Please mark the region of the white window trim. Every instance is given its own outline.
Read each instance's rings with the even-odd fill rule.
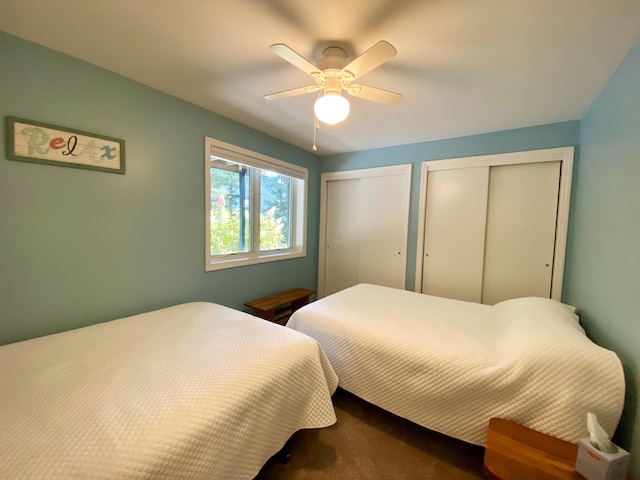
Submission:
[[[308,172],[306,168],[286,162],[224,142],[205,136],[204,174],[205,182],[205,271],[210,271],[302,257],[306,256],[306,251]],[[210,237],[211,224],[210,219],[210,192],[211,188],[210,179],[211,155],[217,156],[258,168],[271,170],[298,179],[302,182],[292,182],[291,229],[291,248],[287,249],[260,252],[255,243],[252,247],[253,252],[211,256]],[[254,242],[259,242],[259,239],[253,239]],[[254,204],[252,211],[256,210]]]

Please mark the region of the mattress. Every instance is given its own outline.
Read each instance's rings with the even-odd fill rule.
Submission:
[[[447,299],[374,285],[359,284],[319,300],[295,312],[286,326],[317,339],[334,367],[342,388],[395,414],[428,428],[476,445],[484,445],[490,417],[501,417],[573,443],[587,435],[586,424],[587,412],[593,412],[607,432],[612,435],[620,418],[624,401],[624,379],[621,363],[614,353],[595,344],[586,335],[572,309],[554,300],[539,298],[526,298],[505,301],[493,306]]]
[[[302,334],[220,305],[205,303],[191,303],[0,347],[0,479],[251,479],[297,429],[327,427],[337,421],[330,397],[337,387],[337,376],[316,341]]]

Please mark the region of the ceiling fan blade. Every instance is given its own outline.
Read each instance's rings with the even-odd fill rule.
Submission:
[[[312,76],[323,74],[317,67],[285,44],[275,44],[270,46],[271,50],[285,60],[306,73]]]
[[[366,51],[342,69],[342,72],[347,72],[353,75],[353,79],[360,77],[393,57],[397,54],[397,50],[389,43],[385,41],[380,41]]]
[[[402,94],[365,85],[356,84],[352,84],[347,88],[347,92],[352,96],[368,100],[391,105],[399,103],[403,96]]]
[[[265,95],[265,99],[271,100],[275,100],[304,94],[311,93],[317,91],[321,89],[321,87],[314,85],[311,86],[301,87]]]

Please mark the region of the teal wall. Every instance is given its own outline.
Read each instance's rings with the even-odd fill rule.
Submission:
[[[617,352],[624,366],[627,383],[625,410],[615,439],[632,452],[634,478],[640,478],[640,416],[638,403],[640,360],[640,41],[633,48],[582,120],[580,140],[580,159],[574,177],[574,206],[571,219],[564,293],[566,301],[579,307],[581,320],[592,338],[598,343]]]
[[[451,139],[390,147],[324,157],[321,164],[322,172],[327,172],[412,163],[412,181],[410,201],[406,283],[406,289],[414,290],[415,280],[421,163],[425,161],[481,155],[494,154],[578,145],[580,121],[565,122]]]
[[[314,288],[317,281],[317,251],[319,203],[319,157],[200,108],[84,62],[0,32],[0,117],[11,115],[124,139],[126,143],[126,175],[6,160],[4,125],[0,134],[0,344],[54,332],[192,300],[212,301],[238,308],[255,297],[296,286]],[[206,273],[204,269],[204,136],[209,136],[309,168],[308,257]]]

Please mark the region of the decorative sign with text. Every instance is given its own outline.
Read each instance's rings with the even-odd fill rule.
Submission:
[[[124,140],[109,137],[72,129],[32,121],[14,117],[7,117],[7,157],[12,160],[23,161],[72,167],[124,174],[125,169]]]

